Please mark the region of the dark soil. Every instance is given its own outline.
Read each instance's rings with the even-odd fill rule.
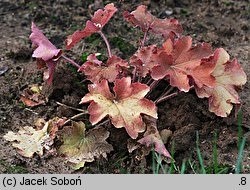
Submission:
[[[64,117],[72,117],[78,112],[58,106],[56,101],[69,105],[85,109],[86,108],[77,104],[87,91],[84,82],[84,77],[80,76],[65,62],[61,62],[54,77],[53,87],[45,85],[42,80],[42,71],[37,70],[35,60],[31,58],[32,53],[31,44],[29,40],[31,21],[33,21],[58,48],[64,48],[64,42],[67,36],[71,34],[77,29],[81,29],[96,9],[103,7],[102,4],[92,6],[92,10],[88,8],[93,1],[73,0],[49,1],[1,0],[0,5],[1,24],[0,53],[0,67],[7,66],[9,70],[0,76],[0,173],[131,173],[151,172],[151,154],[144,159],[138,159],[144,152],[139,150],[129,154],[127,150],[127,142],[128,136],[124,129],[116,129],[108,124],[107,128],[111,133],[109,140],[115,150],[108,155],[108,160],[100,159],[92,163],[87,163],[83,169],[74,171],[65,164],[63,158],[57,155],[52,155],[41,157],[36,156],[31,159],[21,157],[11,145],[1,137],[10,130],[16,131],[20,128],[27,125],[31,127],[37,118],[51,119],[55,116]],[[250,79],[249,54],[249,34],[250,6],[249,1],[218,0],[214,1],[182,0],[134,1],[113,1],[120,10],[104,30],[111,42],[112,51],[123,58],[127,58],[133,54],[138,46],[141,33],[123,20],[121,13],[125,10],[133,10],[140,4],[146,4],[154,15],[162,18],[169,17],[177,18],[182,24],[186,34],[192,36],[196,42],[201,41],[210,42],[214,48],[222,47],[228,51],[232,58],[236,56]],[[218,137],[217,141],[219,165],[229,168],[228,172],[233,172],[238,154],[238,126],[235,111],[227,118],[220,118],[209,112],[207,99],[199,99],[193,91],[187,94],[183,93],[167,101],[160,104],[158,111],[159,116],[158,125],[159,129],[169,129],[174,132],[170,142],[166,145],[169,151],[174,143],[174,157],[177,165],[181,166],[182,161],[190,159],[198,165],[198,159],[196,151],[196,131],[199,131],[199,146],[206,166],[210,166],[213,155],[213,141],[215,132]],[[38,83],[44,85],[43,92],[50,99],[46,105],[28,109],[19,101],[21,92],[29,85]],[[81,55],[85,52],[90,53],[97,52],[107,55],[105,45],[98,35],[94,35],[76,44],[71,51],[65,52],[77,62],[81,62]],[[248,82],[240,93],[242,103],[242,123],[243,133],[249,133],[250,127],[250,83]],[[248,135],[243,161],[243,173],[250,173],[250,135]],[[105,5],[111,1],[104,1]],[[83,121],[88,122],[86,117]],[[191,168],[187,171],[192,173]],[[155,41],[160,42],[156,37]]]

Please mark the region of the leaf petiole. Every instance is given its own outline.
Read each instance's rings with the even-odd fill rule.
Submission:
[[[159,80],[154,80],[150,85],[150,90],[145,97],[148,97],[149,95],[158,84],[159,82]]]
[[[178,92],[174,92],[174,93],[164,96],[159,99],[155,101],[155,104],[158,104],[169,99],[178,95],[180,93]]]
[[[147,39],[149,29],[144,33],[144,37],[142,42],[141,43],[141,48],[144,47],[145,44]]]
[[[108,41],[106,37],[102,31],[97,32],[100,34],[106,44],[108,51],[109,58],[110,57],[112,57],[111,49]]]
[[[66,60],[79,69],[80,67],[81,66],[76,63],[76,62],[69,58],[64,55],[60,56]]]

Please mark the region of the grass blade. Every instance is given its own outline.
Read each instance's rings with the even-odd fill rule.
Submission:
[[[197,130],[196,133],[196,146],[198,158],[201,166],[202,172],[202,174],[206,174],[206,172],[203,161],[201,153],[199,147],[199,135]]]
[[[184,174],[185,173],[186,165],[186,160],[183,160],[180,174]]]
[[[153,148],[152,147],[152,166],[153,174],[157,174],[156,171],[156,164],[155,161],[156,163],[155,152]]]
[[[245,135],[240,145],[239,151],[238,155],[236,168],[235,172],[236,174],[240,174],[241,170],[241,164],[243,157],[243,150],[246,142],[247,136]]]
[[[194,166],[194,165],[191,161],[191,159],[188,160],[189,165],[192,170],[195,175],[196,173]]]
[[[238,151],[240,148],[241,144],[243,135],[242,126],[242,110],[239,110],[238,113],[238,121],[237,119],[238,127]]]
[[[173,143],[171,147],[171,158],[172,156],[171,160],[171,164],[170,168],[168,172],[168,174],[172,174],[173,173],[174,165],[174,149],[175,143],[173,140]]]

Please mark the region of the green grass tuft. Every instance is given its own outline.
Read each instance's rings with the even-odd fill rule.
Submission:
[[[203,160],[201,151],[199,147],[199,134],[197,130],[196,133],[196,150],[199,163],[197,164],[194,160],[190,159],[189,158],[187,162],[185,159],[182,161],[181,170],[180,167],[175,165],[174,158],[174,141],[171,148],[171,155],[173,159],[171,160],[170,167],[167,163],[165,167],[164,167],[162,163],[162,157],[152,149],[153,157],[152,168],[153,174],[163,173],[166,174],[172,174],[174,173],[183,174],[186,172],[190,172],[190,170],[195,174],[227,174],[232,171],[233,166],[223,165],[218,163],[218,147],[217,149],[218,136],[217,132],[214,133],[213,144],[213,161],[209,165],[205,166]],[[242,171],[242,164],[244,148],[246,143],[247,135],[246,136],[245,134],[243,138],[242,121],[242,111],[239,111],[238,116],[238,156],[236,164],[235,171],[236,174],[240,174]]]

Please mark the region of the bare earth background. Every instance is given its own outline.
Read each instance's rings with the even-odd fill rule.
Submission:
[[[100,159],[92,163],[88,163],[82,170],[74,171],[65,164],[63,158],[57,155],[47,155],[43,157],[36,156],[30,160],[22,157],[1,137],[10,130],[17,131],[21,126],[32,125],[37,118],[49,119],[55,116],[63,117],[70,117],[78,113],[77,112],[60,107],[54,101],[58,101],[75,107],[84,108],[77,104],[86,92],[86,86],[80,82],[84,79],[76,73],[66,62],[61,62],[55,74],[53,88],[44,85],[45,93],[49,98],[49,102],[44,106],[39,106],[30,110],[26,109],[19,101],[21,92],[29,85],[37,83],[42,84],[42,72],[37,70],[35,61],[31,57],[32,53],[31,44],[29,40],[31,21],[33,21],[58,48],[65,49],[64,40],[77,29],[84,29],[85,23],[98,8],[102,8],[103,4],[93,4],[92,0],[80,1],[59,0],[53,1],[0,0],[0,7],[0,67],[8,65],[8,71],[0,76],[0,173],[111,173],[151,173],[152,163],[151,155],[139,160],[138,155],[142,154],[139,150],[129,154],[126,147],[128,136],[124,129],[116,129],[111,126],[105,126],[112,133],[108,141],[113,145],[115,151],[108,155],[108,160]],[[200,41],[210,42],[214,48],[223,47],[229,52],[231,58],[236,57],[250,79],[249,46],[249,36],[250,4],[249,0],[243,1],[222,0],[214,1],[182,0],[134,1],[113,1],[119,10],[104,31],[110,41],[113,52],[124,58],[128,58],[136,51],[141,33],[136,29],[131,28],[122,18],[122,12],[126,10],[132,11],[140,4],[146,4],[154,15],[161,18],[170,17],[177,18],[183,26],[186,35],[191,35],[195,42]],[[216,131],[218,135],[218,146],[219,162],[220,166],[228,166],[232,172],[238,155],[237,143],[238,137],[237,119],[234,112],[227,118],[219,118],[208,111],[207,99],[199,99],[192,90],[190,93],[180,95],[161,104],[158,111],[159,115],[158,128],[163,129],[169,129],[173,131],[173,135],[166,147],[170,150],[174,141],[176,165],[180,165],[184,159],[190,159],[198,163],[195,144],[196,133],[198,129],[200,137],[200,148],[206,166],[212,161],[213,137]],[[105,45],[97,34],[76,44],[72,50],[65,52],[77,62],[81,63],[81,56],[84,52],[91,53],[98,52],[106,54]],[[243,103],[242,107],[243,115],[242,123],[244,134],[250,130],[250,83],[248,82],[240,94]],[[244,154],[243,172],[250,173],[250,134],[248,136]],[[112,1],[104,1],[104,5],[111,2]],[[156,42],[160,42],[157,37]]]

